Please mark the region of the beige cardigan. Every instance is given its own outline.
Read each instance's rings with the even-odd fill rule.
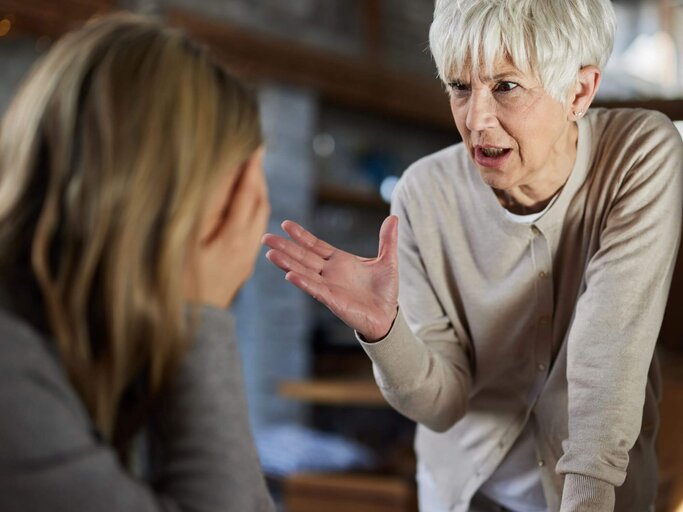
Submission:
[[[403,175],[391,210],[399,216],[400,309],[391,332],[380,342],[363,345],[374,364],[376,378],[387,400],[400,412],[420,423],[415,444],[419,459],[433,475],[440,495],[452,512],[466,512],[471,497],[501,462],[528,420],[532,423],[543,486],[550,510],[644,512],[655,499],[657,475],[654,441],[657,425],[658,371],[652,355],[662,318],[680,238],[683,195],[683,143],[669,119],[652,111],[592,109],[579,123],[577,158],[571,174],[554,205],[533,225],[518,224],[507,218],[490,188],[484,184],[461,143],[418,161]]]

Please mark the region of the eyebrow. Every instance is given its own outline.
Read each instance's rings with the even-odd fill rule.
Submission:
[[[500,73],[491,77],[492,82],[493,81],[497,81],[504,78],[515,77],[515,78],[520,76],[519,75],[516,71],[510,71]]]
[[[482,81],[490,80],[495,82],[506,78],[511,78],[520,79],[521,77],[517,70],[512,69],[507,71],[497,74],[491,77],[481,77]],[[449,83],[459,82],[464,83],[468,82],[461,78],[454,78],[450,80],[449,79]]]

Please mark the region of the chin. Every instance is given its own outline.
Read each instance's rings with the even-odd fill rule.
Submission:
[[[488,169],[484,170],[480,168],[480,175],[485,184],[497,190],[507,190],[514,187],[515,180],[511,179],[511,176],[499,170],[494,170]]]

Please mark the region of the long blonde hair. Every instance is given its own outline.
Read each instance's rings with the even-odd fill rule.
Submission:
[[[115,439],[121,398],[144,374],[150,396],[159,391],[175,370],[188,346],[189,329],[183,314],[183,267],[188,247],[194,243],[204,204],[219,174],[240,166],[262,142],[256,103],[245,87],[178,31],[146,17],[120,14],[93,21],[58,41],[30,75],[9,107],[0,130],[0,278],[12,296],[30,295],[22,311],[30,318],[32,307],[41,313],[47,334],[53,338],[68,375],[97,425],[109,439]]]

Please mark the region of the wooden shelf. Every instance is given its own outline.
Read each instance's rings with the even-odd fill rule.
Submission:
[[[260,34],[228,24],[209,21],[180,10],[170,10],[168,15],[169,21],[210,46],[217,56],[229,66],[241,74],[258,81],[273,81],[297,85],[315,90],[324,98],[340,104],[427,124],[455,132],[446,94],[438,79],[417,78],[406,73],[382,68],[374,58],[353,58],[332,54],[281,38]],[[674,100],[652,99],[596,102],[594,106],[634,108],[638,107],[659,110],[674,120],[683,120],[683,98]]]
[[[351,509],[355,512],[417,512],[416,486],[414,479],[377,475],[344,473],[334,474],[301,473],[287,477],[284,487],[284,493],[287,510],[291,512],[318,512],[322,510],[329,512],[347,512]]]
[[[376,52],[369,52],[370,57],[358,58],[332,54],[286,39],[256,33],[252,30],[225,23],[208,20],[182,10],[170,9],[167,16],[169,23],[182,28],[198,40],[206,43],[220,60],[240,74],[254,80],[264,82],[272,81],[290,84],[314,90],[323,98],[340,104],[425,124],[455,132],[446,94],[437,78],[419,78],[406,73],[384,68],[377,63]],[[116,0],[35,0],[28,2],[17,0],[0,0],[0,17],[10,19],[12,24],[8,37],[16,33],[28,33],[55,38],[93,16],[111,11]],[[595,106],[635,108],[639,107],[659,110],[674,120],[683,120],[683,100],[646,99],[640,100],[596,102]]]
[[[85,21],[94,16],[106,13],[113,9],[116,0],[33,0],[29,1],[17,0],[0,0],[0,19],[5,18],[11,22],[11,28],[7,35],[9,38],[15,34],[27,33],[42,37],[57,38],[68,31],[79,26]]]
[[[290,380],[281,382],[278,390],[280,395],[288,398],[320,404],[333,405],[366,406],[379,407],[389,407],[374,381],[367,379],[360,380],[340,379],[320,379],[318,380]]]
[[[319,203],[331,203],[356,206],[361,207],[371,208],[379,210],[389,211],[390,205],[383,200],[378,194],[374,193],[357,191],[329,185],[325,185],[317,187],[316,196]]]
[[[437,78],[417,78],[407,73],[382,68],[374,58],[352,58],[315,49],[309,46],[224,23],[216,23],[179,10],[170,10],[167,17],[170,23],[181,28],[210,47],[217,57],[241,75],[256,81],[271,81],[290,84],[314,90],[323,98],[339,104],[363,109],[455,131],[445,91]]]

